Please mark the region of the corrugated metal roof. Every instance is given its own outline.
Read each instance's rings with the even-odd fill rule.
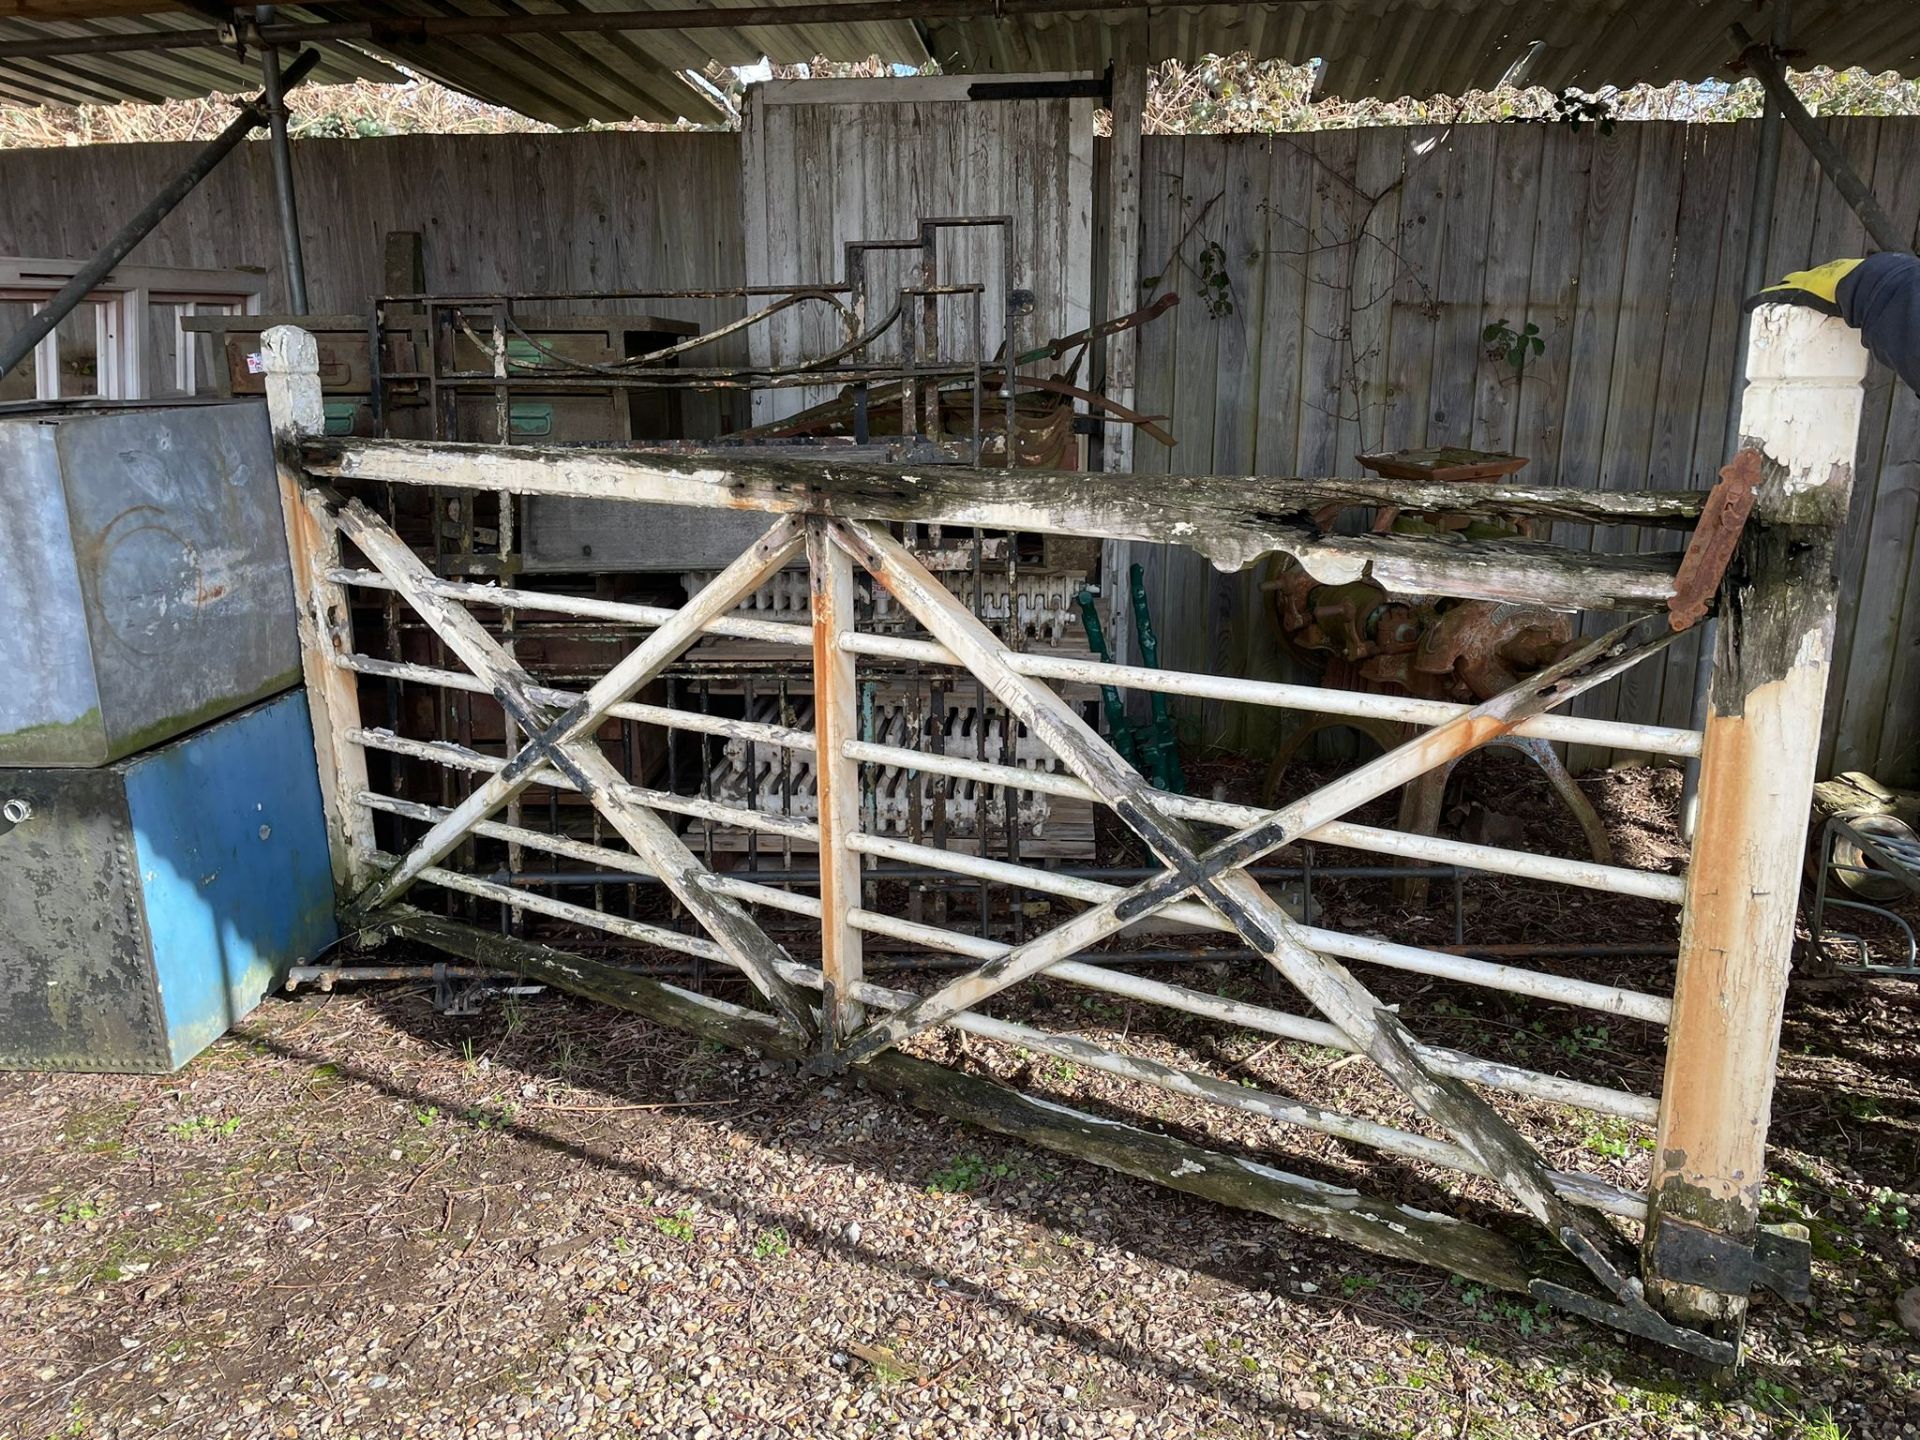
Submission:
[[[1541,47],[1524,80],[1554,89],[1733,78],[1729,24],[1764,29],[1767,11],[1749,0],[1306,0],[1289,3],[1154,9],[1147,20],[1147,53],[1157,60],[1249,51],[1261,59],[1327,63],[1321,93],[1352,99],[1422,97],[1490,87],[1539,40]],[[1140,21],[1113,11],[1024,16],[1014,23],[988,18],[926,21],[933,56],[949,70],[1015,73],[1037,70],[1099,70],[1110,60],[1115,25]],[[1920,4],[1913,0],[1796,0],[1793,13],[1793,67],[1827,66],[1920,74]]]
[[[562,127],[625,119],[718,121],[720,110],[680,74],[708,64],[797,63],[816,58],[920,64],[930,55],[950,71],[1016,73],[1100,70],[1111,56],[1116,25],[1145,23],[1149,56],[1187,60],[1245,50],[1263,58],[1326,61],[1322,93],[1350,98],[1423,97],[1491,86],[1539,41],[1526,81],[1557,89],[1726,77],[1734,48],[1725,33],[1730,22],[1762,27],[1767,11],[1752,0],[1284,0],[1280,3],[1072,12],[994,18],[992,0],[980,0],[979,17],[773,27],[442,37],[425,42],[327,44],[316,82],[399,78],[368,50],[476,96]],[[172,98],[254,89],[258,75],[251,61],[206,48],[0,62],[0,97],[33,103]],[[1920,0],[1796,0],[1792,63],[1920,73]],[[391,16],[468,16],[676,8],[688,0],[401,0],[395,4],[322,3],[280,9],[281,21],[366,20],[370,8]],[[177,11],[87,21],[0,21],[0,39],[206,27],[203,16]]]
[[[198,98],[214,93],[256,92],[261,76],[256,58],[240,59],[229,51],[203,47],[179,50],[8,61],[0,64],[0,100],[24,104],[70,104]],[[207,18],[184,10],[144,15],[61,21],[0,20],[0,41],[207,28]],[[360,78],[389,83],[406,78],[384,62],[346,46],[326,45],[310,83],[346,83]]]
[[[928,54],[916,29],[908,21],[769,28],[674,30],[439,38],[423,43],[381,43],[374,48],[410,68],[481,98],[562,127],[635,118],[665,123],[680,119],[715,124],[728,118],[709,98],[684,80],[679,72],[701,70],[712,60],[728,65],[751,65],[766,56],[783,65],[821,58],[854,63],[876,55],[891,62],[921,64]],[[447,0],[407,0],[382,7],[390,13],[423,16],[683,8],[684,0]],[[316,4],[301,9],[308,17],[349,20],[365,18],[365,6]]]

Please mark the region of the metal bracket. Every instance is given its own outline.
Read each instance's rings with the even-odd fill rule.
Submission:
[[[1738,1345],[1672,1324],[1646,1304],[1635,1301],[1611,1302],[1544,1279],[1533,1279],[1528,1288],[1535,1299],[1581,1317],[1694,1356],[1718,1366],[1732,1366],[1738,1359]]]
[[[1654,1230],[1649,1265],[1661,1278],[1727,1295],[1744,1296],[1759,1285],[1792,1304],[1806,1304],[1810,1297],[1810,1244],[1803,1226],[1762,1226],[1752,1246],[1692,1222],[1663,1216]]]
[[[1112,88],[1110,78],[1021,81],[1013,80],[978,81],[968,87],[968,99],[974,101],[1011,101],[1052,98],[1090,98],[1112,103]]]

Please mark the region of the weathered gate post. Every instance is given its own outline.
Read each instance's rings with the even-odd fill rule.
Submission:
[[[312,493],[302,490],[293,451],[302,440],[319,436],[325,428],[316,341],[309,332],[294,326],[275,326],[262,335],[262,359],[269,416],[279,457],[279,485],[287,536],[303,668],[336,892],[343,899],[358,892],[371,876],[370,859],[374,848],[371,817],[357,797],[369,788],[364,751],[347,737],[360,723],[356,675],[331,663],[330,656],[351,647],[349,602],[343,588],[326,577],[340,562],[340,536]]]
[[[841,746],[857,737],[858,700],[854,654],[840,648],[841,639],[855,629],[855,583],[852,556],[831,541],[824,521],[815,517],[807,522],[813,662],[819,872],[822,904],[822,1053],[830,1056],[860,1024],[864,1013],[855,991],[863,980],[862,937],[851,918],[861,903],[861,856],[849,847],[860,826],[859,766],[844,757]]]
[[[1764,469],[1756,506],[1722,588],[1700,783],[1700,815],[1690,868],[1651,1187],[1646,1263],[1649,1295],[1671,1319],[1733,1340],[1744,1325],[1765,1164],[1765,1145],[1835,620],[1835,549],[1848,507],[1867,356],[1856,335],[1839,320],[1805,308],[1777,305],[1756,312],[1747,357],[1740,444],[1760,451]]]

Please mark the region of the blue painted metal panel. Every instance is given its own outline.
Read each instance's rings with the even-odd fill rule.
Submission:
[[[288,964],[310,957],[335,939],[334,895],[306,696],[296,691],[125,763],[127,793],[145,921],[174,1066],[185,1062],[253,1008]]]

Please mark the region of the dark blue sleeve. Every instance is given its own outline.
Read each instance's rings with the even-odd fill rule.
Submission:
[[[1895,371],[1908,387],[1920,395],[1920,260],[1910,254],[1885,252],[1867,257],[1839,283],[1835,293],[1841,317],[1859,332],[1872,355]]]

